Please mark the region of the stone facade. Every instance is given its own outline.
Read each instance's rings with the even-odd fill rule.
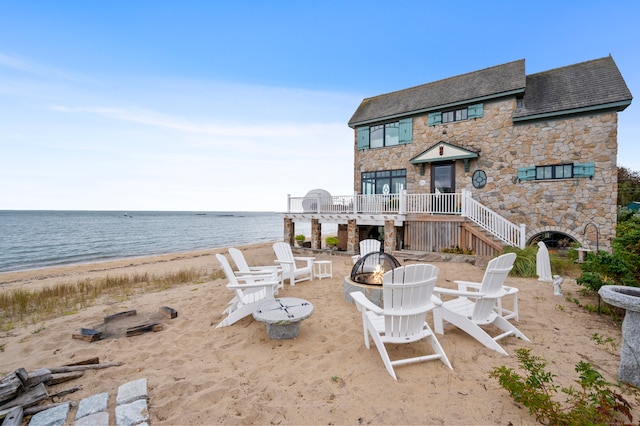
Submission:
[[[600,112],[518,123],[512,120],[518,102],[514,96],[484,103],[484,115],[480,118],[429,126],[427,114],[413,117],[411,144],[363,150],[357,148],[357,130],[354,131],[354,190],[359,193],[361,189],[361,172],[406,169],[407,176],[406,189],[408,193],[428,193],[431,186],[418,184],[423,180],[430,183],[430,167],[410,164],[411,159],[441,141],[478,153],[478,158],[470,161],[469,168],[465,173],[464,161],[458,160],[455,164],[455,193],[468,188],[475,199],[514,223],[526,225],[528,239],[548,231],[567,234],[584,246],[595,249],[596,236],[590,232],[584,233],[586,224],[593,222],[599,229],[599,248],[610,250],[611,240],[615,235],[617,187],[617,112]],[[518,181],[518,168],[535,166],[595,162],[595,175],[591,178]],[[484,170],[487,176],[487,185],[480,189],[474,188],[471,181],[472,172],[479,169]]]

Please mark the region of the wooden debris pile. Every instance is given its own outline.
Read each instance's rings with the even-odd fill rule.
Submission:
[[[122,362],[100,363],[98,357],[59,367],[42,368],[28,373],[24,368],[20,368],[0,379],[0,419],[4,419],[1,426],[20,425],[24,416],[32,415],[60,404],[54,403],[54,399],[81,390],[81,386],[72,387],[52,394],[48,392],[47,387],[63,383],[81,377],[87,369],[100,369],[123,365]]]
[[[125,336],[129,337],[149,332],[156,332],[164,330],[163,324],[153,316],[149,317],[146,322],[141,323],[137,320],[130,317],[137,317],[137,310],[128,310],[104,317],[103,324],[90,328],[81,328],[74,331],[71,338],[91,342],[99,341],[107,335],[113,336],[121,334],[120,327],[112,326],[113,323],[124,323],[128,319],[127,323],[131,323],[129,327],[125,326],[123,331]],[[172,319],[176,318],[178,314],[176,310],[167,306],[163,306],[159,308],[158,314],[161,318]]]

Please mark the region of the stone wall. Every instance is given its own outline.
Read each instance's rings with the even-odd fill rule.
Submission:
[[[427,126],[427,114],[413,119],[413,139],[412,144],[359,151],[354,140],[354,183],[356,192],[361,192],[361,173],[366,171],[407,169],[407,192],[412,193],[429,193],[430,168],[427,164],[422,175],[420,166],[410,164],[409,160],[441,141],[479,153],[479,159],[471,161],[469,172],[465,172],[463,161],[456,161],[456,193],[464,188],[472,191],[474,198],[512,222],[527,225],[527,239],[546,231],[562,232],[571,236],[588,248],[595,249],[595,235],[584,233],[585,224],[592,222],[599,228],[599,248],[610,250],[611,239],[615,236],[617,188],[617,112],[569,117],[521,124],[513,123],[511,118],[516,106],[515,98],[484,103],[484,114],[482,118],[433,126]],[[518,181],[518,168],[535,166],[587,162],[595,162],[595,175],[593,179],[580,178],[539,181]],[[481,189],[474,188],[470,178],[477,168],[487,173],[487,185]],[[419,186],[421,180],[427,181],[427,185]]]

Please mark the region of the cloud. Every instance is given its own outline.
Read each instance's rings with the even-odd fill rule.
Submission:
[[[54,68],[42,65],[36,62],[30,61],[0,52],[0,67],[4,67],[24,73],[41,77],[46,77],[55,79],[59,79],[77,82],[83,80],[83,79],[70,73]]]

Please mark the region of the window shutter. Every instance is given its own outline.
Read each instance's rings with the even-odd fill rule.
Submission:
[[[399,144],[406,144],[411,143],[412,139],[412,118],[404,119],[399,121]]]
[[[573,177],[588,177],[590,178],[594,176],[595,172],[595,166],[594,162],[587,162],[589,163],[577,164],[573,164]]]
[[[429,126],[433,126],[439,124],[441,124],[442,120],[442,113],[440,112],[436,112],[434,113],[429,113],[428,118],[428,124]]]
[[[523,180],[535,180],[536,176],[536,168],[535,166],[533,167],[529,167],[519,168],[518,171],[518,179],[522,181]]]
[[[483,104],[476,104],[474,105],[470,105],[468,108],[468,119],[479,118],[483,117]]]
[[[365,127],[361,127],[357,128],[358,140],[358,150],[364,150],[369,148],[369,126],[363,126]]]

